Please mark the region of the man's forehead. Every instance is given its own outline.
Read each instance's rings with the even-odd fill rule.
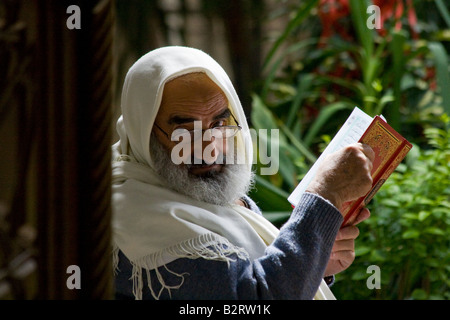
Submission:
[[[193,73],[188,73],[180,75],[167,81],[167,85],[169,83],[178,82],[189,83],[195,81],[207,80],[211,80],[212,81],[211,79],[206,73],[202,72],[191,72]]]
[[[199,117],[218,117],[228,110],[228,100],[226,96],[219,86],[212,81],[206,74],[195,73],[181,76],[170,81],[165,85],[160,109],[157,115],[165,117],[168,122],[177,123],[181,121],[181,117],[185,123],[189,120],[195,121]]]

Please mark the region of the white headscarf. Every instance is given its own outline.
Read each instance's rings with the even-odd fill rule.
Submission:
[[[262,256],[268,244],[272,242],[279,231],[263,217],[241,206],[232,204],[227,207],[201,202],[175,192],[165,187],[164,183],[155,172],[150,154],[150,136],[154,122],[160,106],[164,86],[168,81],[185,74],[196,72],[203,72],[218,85],[227,97],[231,111],[243,128],[238,136],[238,152],[244,152],[248,170],[252,170],[252,146],[250,134],[244,112],[229,77],[216,61],[202,51],[186,47],[170,46],[154,50],[141,57],[128,71],[123,88],[121,105],[122,113],[117,123],[117,129],[120,139],[113,147],[113,184],[112,188],[113,218],[114,263],[117,264],[117,253],[119,248],[133,265],[133,291],[137,299],[142,298],[142,270],[155,270],[162,285],[161,291],[155,293],[149,283],[149,287],[154,297],[158,298],[164,289],[178,288],[182,283],[183,275],[180,275],[180,285],[175,287],[166,286],[157,268],[179,258],[201,258],[229,262],[231,255],[236,254],[239,259],[256,259]]]

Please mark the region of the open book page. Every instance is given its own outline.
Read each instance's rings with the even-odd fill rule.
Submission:
[[[347,120],[311,168],[292,193],[288,198],[288,201],[295,207],[298,203],[302,195],[315,175],[318,167],[325,157],[325,156],[353,143],[357,143],[371,123],[373,118],[368,115],[358,108],[356,106]]]

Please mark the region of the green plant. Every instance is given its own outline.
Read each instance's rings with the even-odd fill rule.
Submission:
[[[259,204],[267,218],[279,226],[288,218],[291,210],[286,198],[348,116],[355,105],[372,115],[383,113],[390,124],[416,145],[405,161],[383,186],[370,205],[372,217],[360,226],[361,232],[356,245],[357,260],[349,269],[338,275],[333,290],[339,299],[449,299],[449,229],[450,219],[449,132],[450,128],[446,114],[450,114],[450,107],[449,44],[450,15],[444,1],[408,1],[409,11],[392,14],[395,3],[405,2],[373,0],[375,4],[390,3],[393,7],[381,7],[385,22],[383,30],[369,30],[366,25],[366,7],[373,1],[364,0],[307,0],[290,9],[290,23],[276,40],[264,63],[265,77],[257,94],[253,95],[252,123],[256,129],[280,128],[280,172],[272,176],[257,176],[256,187],[252,195]],[[369,290],[365,284],[368,278],[367,267],[374,264],[381,267],[381,290]],[[337,13],[322,6],[328,3],[339,3],[344,6]],[[411,13],[413,2],[417,13],[417,23]]]
[[[449,37],[448,32],[442,32],[435,24],[436,16],[425,16],[422,12],[428,12],[430,5],[416,0],[415,4],[420,10],[418,19],[411,19],[411,14],[415,15],[411,1],[408,10],[401,8],[401,12],[395,9],[395,1],[367,0],[312,0],[303,2],[295,8],[287,27],[275,41],[264,63],[266,75],[258,95],[273,114],[282,121],[293,135],[312,151],[316,151],[314,144],[319,142],[320,134],[335,132],[344,119],[346,112],[340,112],[358,106],[372,116],[383,112],[393,127],[400,130],[409,138],[420,133],[423,125],[433,122],[443,111],[450,113],[450,90],[449,62],[446,46]],[[373,3],[380,5],[384,25],[381,30],[369,29],[366,23],[369,16],[366,12],[367,7]],[[443,25],[448,19],[448,10],[441,1],[430,7],[443,17]],[[340,8],[339,15],[330,9],[330,5]],[[316,121],[323,113],[327,121]],[[397,20],[390,18],[394,9]],[[426,4],[427,10],[422,9]]]
[[[350,268],[336,276],[336,283],[333,290],[339,299],[371,298],[384,299],[450,299],[450,165],[450,118],[445,113],[441,118],[442,124],[438,127],[424,129],[428,144],[425,148],[415,146],[407,157],[406,163],[400,165],[378,192],[370,205],[372,216],[360,225],[360,235],[356,242],[356,260]],[[368,290],[366,281],[370,275],[366,271],[369,265],[378,265],[381,271],[381,289]]]
[[[285,29],[275,41],[264,62],[265,77],[258,92],[253,94],[252,113],[252,122],[255,129],[280,128],[280,173],[273,176],[257,176],[256,188],[268,188],[261,184],[271,183],[277,203],[281,204],[280,194],[290,193],[320,153],[323,136],[333,136],[342,124],[355,105],[371,115],[383,113],[393,127],[399,129],[404,136],[420,145],[424,142],[423,127],[434,123],[437,116],[450,107],[450,91],[443,89],[450,87],[449,64],[444,42],[449,38],[435,25],[436,17],[420,16],[417,24],[398,28],[398,22],[388,18],[393,9],[382,7],[385,25],[381,31],[368,29],[366,23],[367,16],[366,7],[373,2],[366,0],[308,0],[285,10],[290,19]],[[252,195],[258,200],[263,210],[274,210],[274,206],[267,204],[267,194],[262,198],[255,191]],[[338,16],[323,8],[330,3],[339,4],[341,8]],[[440,1],[435,8],[447,22],[448,11]],[[407,13],[405,9],[397,18],[406,19]],[[419,36],[415,30],[418,24],[423,29]],[[424,5],[415,1],[415,6]]]

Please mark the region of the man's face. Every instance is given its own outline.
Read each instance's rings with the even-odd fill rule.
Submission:
[[[197,164],[193,161],[188,164],[175,164],[171,156],[172,150],[177,145],[178,141],[171,141],[172,132],[177,129],[194,130],[194,122],[201,121],[201,129],[205,130],[210,128],[227,125],[236,125],[230,118],[227,98],[217,85],[204,74],[196,73],[177,78],[167,83],[164,90],[162,102],[159,112],[156,117],[150,140],[150,151],[153,162],[154,169],[170,189],[198,200],[218,205],[228,205],[237,201],[247,193],[253,182],[252,172],[248,168],[246,164],[240,164],[223,160],[226,155],[227,140],[213,137],[207,141],[195,141],[187,149],[191,151],[183,157],[200,158],[204,163]],[[203,156],[203,152],[207,147],[210,151],[207,159]],[[234,157],[233,152],[229,152],[229,157]],[[216,157],[217,161],[211,161],[211,157]],[[197,148],[201,148],[200,153],[195,152]],[[233,144],[229,143],[230,151]]]
[[[161,106],[156,118],[153,132],[157,137],[161,144],[170,152],[174,146],[179,142],[171,140],[172,132],[178,129],[194,130],[194,122],[199,121],[203,130],[219,126],[230,125],[230,120],[231,114],[228,108],[228,102],[226,96],[218,86],[208,77],[202,73],[194,73],[177,78],[169,82],[165,86]],[[221,164],[213,163],[218,157],[226,155],[226,140],[216,139],[213,137],[205,141],[201,138],[195,143],[191,140],[190,150],[190,154],[184,156],[203,160],[203,164],[189,165],[188,170],[192,174],[201,176],[214,171],[221,171],[223,168],[223,161],[216,161]],[[203,159],[204,151],[208,145],[208,160]]]

